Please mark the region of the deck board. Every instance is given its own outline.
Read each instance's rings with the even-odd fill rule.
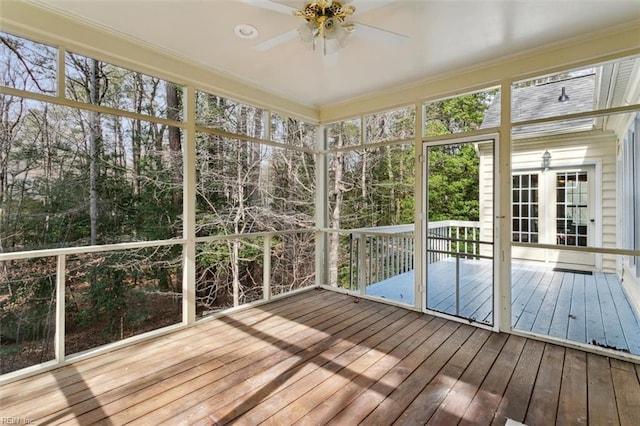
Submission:
[[[553,312],[552,318],[548,333],[550,336],[563,338],[568,335],[569,321],[572,315],[571,308],[572,296],[574,284],[574,278],[575,274],[563,274],[563,278],[555,303],[555,308]]]
[[[611,424],[632,424],[640,415],[640,366],[625,362],[516,336],[497,333],[392,306],[324,290],[313,290],[258,307],[240,311],[90,358],[52,371],[0,387],[1,415],[33,419],[34,424],[87,424],[99,422],[107,424],[229,424],[306,425],[317,424],[447,424],[451,423],[504,424],[506,417],[532,424],[575,423],[586,418],[591,422],[614,420]]]
[[[627,348],[633,353],[640,353],[640,334],[638,331],[640,324],[637,317],[633,312],[631,306],[626,302],[626,298],[623,289],[615,282],[611,282],[615,279],[609,275],[604,276],[613,299],[615,310],[618,316],[625,340]]]
[[[617,348],[627,349],[626,341],[617,311],[615,302],[608,285],[608,282],[603,274],[596,273],[596,287],[598,291],[599,298],[602,312],[607,312],[612,314],[610,315],[603,315],[603,322],[606,341],[598,343]]]
[[[569,321],[567,333],[567,339],[580,342],[586,342],[586,316],[585,281],[585,275],[581,274],[574,274],[574,280],[570,304],[570,310]]]
[[[398,418],[417,396],[424,385],[432,380],[449,359],[451,359],[454,355],[474,331],[472,327],[464,325],[455,331],[447,341],[442,345],[409,376],[398,386],[394,388],[390,394],[365,418],[364,423],[369,424],[383,424],[393,419]]]
[[[76,375],[77,384],[84,386],[90,384],[94,390],[100,392],[104,389],[113,390],[114,398],[122,397],[122,390],[120,386],[143,379],[147,386],[160,380],[165,380],[169,373],[181,373],[183,369],[193,367],[190,363],[194,361],[201,364],[206,361],[202,356],[207,355],[213,357],[220,354],[224,351],[244,344],[242,330],[225,327],[225,324],[216,322],[209,327],[193,327],[200,329],[198,334],[187,333],[186,342],[180,333],[180,338],[168,340],[163,344],[157,340],[158,345],[149,345],[141,344],[141,351],[133,357],[126,357],[126,351],[114,351],[113,355],[117,360],[105,364],[104,368],[87,368],[82,370],[82,377]],[[330,304],[330,300],[324,301],[312,297],[311,301],[317,303],[303,304],[300,311],[296,311],[295,303],[289,307],[289,311],[285,310],[278,313],[294,315],[298,319],[302,319],[307,314]],[[61,385],[66,398],[76,404],[80,404],[85,397],[84,392],[76,392],[74,386]],[[285,330],[292,325],[283,319],[274,318],[265,321],[264,316],[259,316],[265,325]],[[199,344],[202,335],[209,332],[214,333],[221,338],[217,341],[208,340],[203,344]],[[156,352],[159,348],[168,351],[178,357],[182,357],[182,362],[176,367],[174,360],[167,358],[166,353]],[[127,366],[136,362],[144,362],[149,368],[132,371],[128,371]],[[149,377],[149,371],[163,371],[162,377]],[[249,323],[255,319],[250,316],[238,316]],[[109,399],[110,394],[106,393],[102,395],[103,403]],[[214,364],[220,363],[220,359],[213,359]],[[135,392],[133,388],[129,385],[128,392]],[[340,299],[332,299],[338,303]],[[212,352],[217,348],[219,352]],[[86,364],[92,365],[93,361]]]
[[[388,324],[390,320],[399,318],[403,314],[385,307],[381,309],[369,309],[349,318],[353,321],[340,321],[328,329],[330,334],[317,332],[300,342],[289,343],[281,340],[276,342],[269,354],[261,354],[260,358],[239,365],[225,364],[225,371],[215,375],[203,375],[192,381],[182,384],[170,395],[171,399],[166,401],[155,399],[153,404],[146,403],[144,412],[134,414],[129,410],[122,410],[112,417],[116,422],[123,423],[135,420],[140,421],[152,421],[157,417],[170,419],[179,415],[189,420],[192,414],[189,410],[204,404],[212,410],[226,409],[217,415],[216,421],[224,420],[229,412],[229,405],[233,405],[239,400],[244,400],[243,407],[260,400],[260,396],[268,390],[274,380],[288,372],[293,372],[295,368],[326,350],[329,356],[334,356],[343,352],[349,348],[351,343],[348,339],[354,336],[358,340],[359,332],[376,323]],[[256,330],[253,335],[263,336],[268,333]],[[393,318],[383,321],[393,313]]]
[[[463,414],[473,399],[478,389],[503,347],[508,337],[502,334],[493,334],[487,341],[462,376],[457,382],[429,420],[428,424],[440,425],[441,424],[457,424]]]
[[[566,349],[562,376],[558,412],[556,422],[559,424],[587,424],[588,417],[587,406],[587,382],[586,353],[571,349]]]
[[[358,423],[363,420],[385,400],[387,396],[414,372],[419,366],[433,355],[447,339],[451,338],[461,325],[447,322],[414,351],[405,358],[398,364],[391,369],[379,380],[346,406],[334,417],[327,423],[331,425],[342,425],[350,423]]]
[[[603,317],[598,290],[596,286],[596,281],[595,276],[589,275],[585,277],[585,296],[586,306],[585,310],[586,314],[586,329],[587,333],[586,338],[586,342],[606,342],[604,327]]]
[[[361,356],[349,363],[339,362],[344,370],[340,375],[334,375],[330,369],[319,369],[312,375],[306,377],[287,389],[270,397],[271,413],[261,407],[256,407],[238,419],[239,422],[249,421],[255,424],[262,420],[264,425],[273,425],[292,424],[297,421],[308,417],[308,413],[335,393],[336,386],[340,388],[354,384],[355,391],[366,382],[373,383],[372,379],[364,372],[373,370],[374,366],[381,364],[386,371],[398,362],[400,352],[396,349],[406,344],[412,336],[417,335],[425,328],[427,321],[422,320],[423,316],[413,319],[410,324],[401,324],[401,331],[395,332],[378,346],[378,350],[369,350]]]
[[[202,353],[197,349],[210,350],[210,346],[194,345],[202,335],[211,332],[219,334],[227,345],[241,338],[237,330],[230,328],[224,330],[224,324],[216,322],[211,324],[201,324],[174,335],[171,340],[163,341],[157,339],[137,344],[139,350],[133,355],[125,351],[114,351],[100,364],[100,358],[92,358],[82,362],[82,378],[72,369],[59,369],[48,375],[41,375],[32,383],[37,389],[36,393],[30,392],[31,397],[49,396],[53,392],[63,390],[66,397],[71,397],[82,390],[87,381],[91,380],[114,389],[120,376],[130,380],[144,377],[148,371],[161,370],[173,362],[160,352],[155,352],[160,349],[169,350],[177,355],[180,348],[188,351],[190,356],[202,362],[198,356]],[[323,299],[318,295],[312,295],[304,299],[294,298],[288,303],[284,303],[271,313],[254,311],[250,312],[240,312],[233,315],[250,323],[254,321],[264,321],[268,317],[276,314],[289,315],[299,314],[300,318],[307,312],[306,308],[319,309],[332,303],[341,303],[341,301],[333,296]],[[3,407],[16,409],[30,405],[24,398],[24,390],[16,383],[5,385],[8,394],[3,400]],[[144,360],[150,370],[127,371],[126,366]],[[284,325],[290,327],[286,320],[273,318],[266,323],[270,326]],[[216,344],[207,341],[207,345]],[[105,383],[106,378],[110,383]]]
[[[554,273],[549,286],[543,297],[536,315],[535,320],[530,330],[533,332],[548,335],[553,317],[553,315],[556,309],[558,298],[559,297],[564,275],[563,273]]]
[[[610,361],[611,365],[611,369],[615,392],[618,412],[621,425],[637,425],[638,419],[640,419],[640,382],[633,376],[634,370],[629,364],[613,359]]]
[[[527,340],[524,347],[513,374],[508,384],[501,402],[494,417],[494,424],[503,426],[507,418],[520,422],[524,422],[537,375],[539,366],[541,361],[545,344],[541,342],[533,340]]]
[[[382,353],[387,341],[413,320],[417,314],[399,316],[394,313],[360,330],[357,334],[350,336],[347,343],[334,345],[327,351],[318,352],[315,356],[308,358],[302,357],[295,368],[290,368],[284,373],[275,367],[272,371],[251,378],[252,399],[260,402],[259,407],[250,399],[244,404],[239,405],[233,400],[218,411],[223,417],[215,420],[221,423],[226,423],[226,419],[253,424],[261,423],[296,399],[300,395],[310,391],[325,379],[335,375],[339,377],[351,375],[351,364],[370,352],[370,347],[380,347]],[[196,410],[190,410],[188,413],[191,418],[199,420],[207,420],[208,413],[216,405],[199,404]],[[263,376],[268,380],[268,387],[261,387],[259,392],[255,392],[254,385],[262,380]],[[297,419],[295,412],[291,412],[292,416],[285,423],[291,423]],[[169,423],[177,422],[180,418],[170,419]],[[237,388],[242,389],[243,384]]]
[[[557,409],[559,401],[557,395],[559,395],[562,379],[562,372],[564,360],[565,349],[557,346],[546,345],[544,350],[527,412],[524,423],[533,425],[537,424],[542,425],[548,425],[555,424]]]
[[[593,424],[603,425],[606,424],[619,424],[619,420],[614,388],[609,359],[591,354],[587,354],[587,365],[588,371],[587,375],[588,385],[588,398],[589,404],[588,411],[589,421]]]
[[[420,331],[416,333],[378,362],[366,370],[356,379],[350,381],[344,386],[336,387],[333,381],[324,383],[329,388],[328,392],[334,392],[325,401],[317,405],[295,424],[302,425],[310,425],[325,424],[339,412],[346,404],[350,403],[369,388],[385,374],[420,346],[438,330],[446,321],[436,318],[424,326]]]
[[[526,339],[515,335],[511,335],[478,390],[474,398],[464,414],[460,425],[490,425],[501,402],[504,393],[526,342]]]
[[[448,394],[453,386],[463,373],[490,336],[490,332],[478,328],[474,332],[431,382],[421,390],[419,394],[403,412],[394,424],[399,425],[422,424],[421,420],[430,418]]]
[[[622,288],[620,280],[615,274],[597,272],[592,275],[577,272],[555,271],[543,265],[516,262],[512,266],[512,323],[515,329],[611,348],[640,355],[640,317],[635,313]],[[461,260],[460,305],[456,313],[455,278],[455,261],[448,259],[429,265],[428,290],[428,307],[433,310],[470,319],[481,323],[492,324],[494,306],[491,288],[492,278],[492,262],[485,260]],[[366,287],[369,294],[394,300],[394,294],[412,295],[414,285],[414,272],[410,271]],[[414,300],[412,296],[402,300]]]

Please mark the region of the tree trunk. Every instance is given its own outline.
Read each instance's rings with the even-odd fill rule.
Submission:
[[[243,173],[243,163],[241,159],[241,150],[237,148],[237,161],[236,165],[237,169],[236,193],[238,205],[234,219],[234,232],[236,235],[244,231],[242,224],[245,215],[244,208],[244,196]],[[233,288],[233,294],[234,306],[238,306],[240,302],[239,297],[240,290],[239,273],[239,249],[240,241],[234,238],[233,243],[233,248],[231,260],[232,266]]]
[[[134,192],[136,199],[140,196],[141,190],[141,162],[142,140],[142,126],[139,119],[135,119],[133,124],[132,135],[132,150],[134,186]],[[143,83],[140,74],[136,72],[135,77],[134,108],[136,113],[141,114],[142,112],[142,103]]]
[[[332,193],[334,200],[334,205],[330,215],[330,228],[336,230],[340,229],[341,223],[341,210],[343,199],[343,194],[344,190],[342,184],[344,160],[344,152],[340,151],[335,153],[334,176],[334,183]],[[338,286],[338,272],[340,235],[334,232],[330,234],[329,241],[329,285]],[[343,145],[343,125],[341,125],[336,148],[341,148]]]
[[[395,221],[399,215],[399,213],[396,209],[395,198],[396,198],[395,193],[394,174],[392,160],[392,154],[391,147],[388,146],[384,147],[386,155],[387,177],[389,184],[389,206],[390,212],[389,219]],[[388,223],[389,226],[393,223]]]
[[[98,190],[97,185],[98,181],[99,169],[98,163],[99,159],[100,129],[100,116],[98,112],[90,111],[89,136],[89,146],[90,168],[89,172],[90,200],[89,212],[90,216],[90,244],[95,245],[97,241],[98,200]],[[99,68],[98,60],[92,60],[91,64],[89,80],[89,87],[90,103],[95,104],[99,104]]]

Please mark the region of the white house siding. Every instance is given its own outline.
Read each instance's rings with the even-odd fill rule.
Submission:
[[[616,248],[616,192],[616,137],[614,132],[591,131],[570,134],[514,140],[512,150],[512,168],[513,172],[542,169],[542,156],[546,149],[551,155],[551,170],[579,166],[593,166],[595,171],[594,177],[594,193],[589,201],[594,204],[594,211],[596,223],[595,234],[589,245]],[[492,188],[487,183],[493,161],[491,151],[480,145],[480,200],[481,240],[491,237],[491,211],[487,208],[493,204]],[[614,272],[616,268],[615,256],[599,254],[596,258],[596,268],[605,272]]]
[[[494,218],[493,181],[494,172],[493,168],[494,164],[493,157],[493,143],[480,143],[477,148],[480,157],[479,174],[479,181],[480,185],[479,192],[479,208],[480,230],[480,241],[493,241]],[[480,254],[486,256],[492,256],[492,247],[485,244],[480,244]]]
[[[623,180],[624,176],[624,168],[625,160],[631,153],[625,151],[625,145],[624,141],[628,134],[629,130],[634,124],[635,118],[635,114],[626,114],[609,117],[609,126],[615,129],[617,140],[616,172],[618,179]],[[616,264],[616,269],[622,280],[623,289],[627,295],[636,312],[640,314],[640,277],[635,266],[630,264],[628,256],[618,256]],[[623,206],[623,200],[625,196],[629,196],[629,189],[625,188],[616,190],[617,203],[616,203],[618,211],[624,211]],[[617,231],[617,241],[622,241],[625,233],[629,231],[625,225],[624,219],[621,215],[617,221],[618,226]],[[625,248],[619,244],[617,248]]]

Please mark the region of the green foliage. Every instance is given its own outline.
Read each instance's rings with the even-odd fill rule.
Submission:
[[[452,145],[433,147],[429,148],[429,166],[428,187],[429,221],[450,220],[464,220],[475,221],[479,220],[479,159],[476,154],[474,146],[470,144],[463,145]]]
[[[112,334],[116,333],[119,328],[121,320],[125,314],[129,295],[129,290],[127,284],[125,283],[126,273],[121,270],[115,269],[106,265],[92,268],[89,275],[91,284],[88,291],[88,298],[91,304],[79,314],[86,324],[92,324],[99,321],[107,326],[106,330]]]
[[[479,158],[472,144],[429,147],[428,166],[429,170],[428,183],[429,221],[448,220],[467,220],[474,221],[479,219]],[[485,112],[495,92],[491,91],[477,93],[432,103],[426,106],[426,117],[425,136],[438,136],[478,129],[483,120]]]
[[[43,271],[44,264],[42,259],[24,261],[24,266],[30,265],[29,270],[34,271],[31,276],[25,275],[15,277],[14,283],[9,284],[12,288],[9,295],[0,301],[0,343],[29,341],[47,338],[53,328],[53,320],[55,312],[55,275],[50,275]]]
[[[474,130],[479,128],[484,118],[484,114],[490,104],[492,99],[496,92],[494,91],[481,92],[436,102],[426,105],[425,110],[426,123],[425,130],[425,136],[437,136],[446,134],[450,134]]]

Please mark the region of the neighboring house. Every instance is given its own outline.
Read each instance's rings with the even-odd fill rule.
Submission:
[[[512,242],[552,244],[566,246],[638,249],[640,245],[640,211],[634,208],[640,201],[640,147],[637,135],[640,131],[640,113],[622,113],[598,118],[576,119],[515,127],[512,136]],[[557,81],[513,88],[512,119],[513,123],[553,116],[560,116],[635,103],[640,95],[640,59],[631,59],[614,65],[607,65]],[[517,246],[511,251],[514,261],[545,262],[551,267],[588,271],[617,273],[636,310],[640,313],[640,258],[570,251],[550,250]],[[481,240],[491,240],[491,207],[493,200],[489,185],[480,184]],[[492,152],[487,145],[479,144],[480,176],[486,176],[492,168]],[[491,127],[499,124],[500,97],[498,95],[487,111],[482,127]]]

